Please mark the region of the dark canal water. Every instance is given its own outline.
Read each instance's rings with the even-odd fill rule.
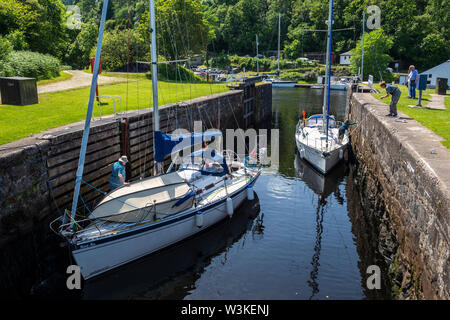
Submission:
[[[280,165],[277,171],[265,170],[255,186],[257,196],[253,202],[245,204],[235,215],[209,230],[185,242],[143,259],[84,284],[82,298],[87,299],[311,299],[353,299],[384,298],[383,293],[366,289],[366,267],[374,262],[369,261],[373,255],[364,251],[371,247],[364,236],[366,232],[358,221],[359,217],[355,213],[361,212],[357,195],[350,178],[351,165],[343,163],[325,178],[299,159],[295,153],[294,132],[300,108],[304,108],[308,114],[321,113],[322,91],[311,89],[274,89],[272,127],[280,129]],[[346,92],[335,91],[332,97],[332,111],[340,121],[345,117]]]

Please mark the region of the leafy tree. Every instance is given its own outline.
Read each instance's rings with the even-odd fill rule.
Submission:
[[[101,56],[102,67],[106,70],[112,70],[121,67],[144,57],[148,50],[144,42],[135,31],[130,29],[126,30],[117,30],[119,29],[110,31],[104,33]],[[91,52],[91,56],[95,56],[96,47],[94,46]]]
[[[4,60],[12,50],[13,48],[13,47],[8,39],[5,38],[0,36],[0,62]]]
[[[28,50],[29,46],[27,42],[26,41],[24,33],[21,31],[18,30],[14,31],[8,35],[7,34],[7,38],[10,42],[13,47],[13,49],[17,51],[21,51]]]
[[[60,0],[31,0],[27,1],[17,0],[0,0],[0,35],[7,35],[15,31],[22,32],[29,46],[30,50],[49,54],[60,57],[65,49],[66,42],[65,23],[65,7]]]
[[[199,0],[157,0],[155,3],[155,9],[157,41],[158,52],[171,61],[177,59],[205,50],[207,45],[214,37],[214,33],[210,28],[208,23],[203,14],[201,4]],[[138,30],[140,39],[146,43],[145,47],[149,48],[150,36],[149,32],[150,28],[149,14],[147,11],[141,18]]]
[[[95,46],[97,42],[98,34],[98,28],[93,19],[92,20],[82,25],[81,33],[79,32],[74,41],[70,45],[65,56],[65,61],[71,65],[72,67],[81,69],[89,65],[90,61],[90,52]]]
[[[424,38],[420,46],[422,53],[420,61],[422,62],[422,68],[427,69],[446,61],[450,55],[450,41],[445,39],[443,36],[437,33],[431,33]]]

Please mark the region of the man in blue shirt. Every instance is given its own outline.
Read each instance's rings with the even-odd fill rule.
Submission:
[[[119,187],[123,186],[123,185],[127,186],[131,183],[125,181],[126,179],[125,165],[129,162],[126,156],[122,156],[118,161],[114,163],[109,181],[111,191]]]
[[[409,68],[409,71],[408,80],[406,84],[408,86],[409,83],[409,98],[416,99],[416,89],[418,77],[418,72],[412,64]]]
[[[388,116],[397,117],[397,104],[399,100],[401,95],[401,91],[397,87],[393,85],[387,84],[383,81],[380,84],[381,88],[386,89],[386,95],[379,98],[383,99],[389,96],[390,95],[392,95],[390,106],[390,113],[385,116]]]

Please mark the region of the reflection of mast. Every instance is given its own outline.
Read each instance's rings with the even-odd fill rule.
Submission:
[[[318,197],[318,204],[316,212],[316,239],[314,249],[314,253],[312,258],[311,265],[313,266],[313,270],[311,272],[311,280],[307,280],[308,284],[312,289],[312,293],[310,297],[310,301],[319,291],[319,286],[317,282],[318,273],[320,264],[319,261],[321,248],[321,244],[323,229],[323,218],[325,209],[326,201],[320,194]]]
[[[278,118],[279,108],[278,104],[276,104],[275,109],[275,119],[274,128],[277,129],[278,129]]]

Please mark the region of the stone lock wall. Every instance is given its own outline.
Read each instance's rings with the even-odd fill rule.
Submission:
[[[353,94],[348,111],[349,119],[359,124],[350,129],[352,150],[358,161],[354,181],[359,189],[364,207],[371,209],[365,212],[367,221],[376,220],[378,224],[377,236],[379,253],[385,258],[393,290],[393,296],[402,299],[450,299],[449,273],[450,269],[449,253],[450,219],[450,195],[447,182],[443,177],[448,174],[449,162],[448,149],[442,146],[433,133],[410,119],[404,124],[384,116],[388,107],[368,94]],[[430,149],[434,150],[443,160],[437,159]]]

